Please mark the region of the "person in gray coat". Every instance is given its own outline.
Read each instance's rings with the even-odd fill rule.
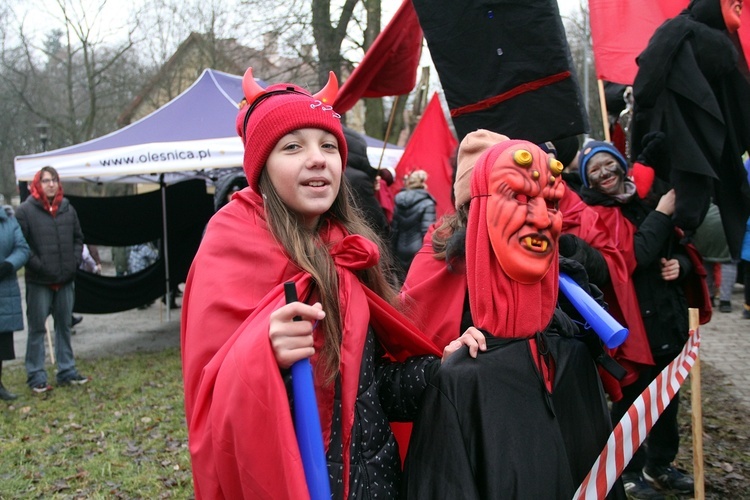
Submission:
[[[24,329],[21,295],[16,273],[27,261],[31,251],[13,214],[13,208],[8,205],[0,208],[0,400],[13,400],[18,397],[6,389],[2,383],[2,361],[15,359],[13,332]]]
[[[77,372],[71,341],[71,321],[75,296],[74,283],[76,272],[82,260],[83,235],[76,211],[64,196],[58,173],[53,167],[45,166],[35,176],[30,187],[31,195],[17,208],[16,217],[31,250],[25,273],[28,333],[25,363],[27,374],[27,384],[35,393],[45,393],[53,388],[47,382],[47,373],[45,369],[45,349],[46,319],[51,313],[54,319],[55,337],[55,354],[57,365],[57,385],[82,385],[90,380]]]
[[[391,225],[392,229],[392,236],[393,250],[401,271],[400,277],[402,281],[408,271],[415,254],[421,249],[424,236],[429,228],[436,221],[436,201],[427,190],[427,173],[423,170],[416,170],[407,175],[404,181],[404,189],[396,194],[394,217]]]

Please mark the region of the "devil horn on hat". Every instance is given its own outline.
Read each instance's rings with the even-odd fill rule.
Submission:
[[[330,70],[328,81],[324,87],[317,93],[313,95],[314,98],[320,101],[325,104],[333,105],[338,93],[339,88],[337,78],[334,72]]]
[[[244,95],[247,101],[248,105],[252,104],[258,97],[266,93],[266,90],[261,87],[255,80],[252,73],[252,67],[249,67],[244,74],[242,82],[242,87]]]
[[[267,92],[255,80],[252,73],[252,67],[249,67],[243,76],[242,85],[243,92],[249,106],[259,97]],[[324,104],[333,105],[338,93],[339,88],[337,79],[334,72],[330,70],[328,81],[324,87],[317,93],[312,96]]]

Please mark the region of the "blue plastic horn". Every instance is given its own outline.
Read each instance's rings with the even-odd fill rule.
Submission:
[[[312,500],[330,500],[331,494],[320,422],[313,380],[312,368],[309,359],[305,358],[294,363],[291,368],[294,406],[294,415],[296,435],[301,456],[307,485]],[[298,301],[294,282],[286,282],[284,286],[286,303]]]
[[[584,319],[589,327],[594,330],[608,348],[615,348],[621,345],[626,339],[629,333],[628,329],[624,327],[603,308],[571,278],[566,273],[560,273],[559,278],[559,285],[560,289]]]

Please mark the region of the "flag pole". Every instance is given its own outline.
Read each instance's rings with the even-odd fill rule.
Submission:
[[[696,356],[694,365],[690,373],[691,387],[691,414],[693,446],[693,466],[694,488],[694,496],[695,500],[703,500],[705,497],[705,487],[703,441],[703,426],[702,419],[701,384],[700,357]],[[689,308],[689,329],[695,331],[700,327],[699,318],[699,311],[695,308]]]
[[[396,95],[392,106],[386,131],[381,152],[380,158],[378,164],[377,171],[378,169],[378,176],[381,169],[384,154],[387,146],[387,142],[390,134],[396,110],[400,96]]]
[[[603,127],[604,137],[606,142],[611,142],[609,127],[609,123],[608,114],[605,95],[603,83],[603,79],[597,79],[598,85],[599,97],[602,117],[603,123]]]

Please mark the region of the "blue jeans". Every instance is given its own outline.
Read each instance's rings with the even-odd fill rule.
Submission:
[[[721,263],[721,274],[720,297],[720,301],[730,302],[732,297],[733,287],[736,281],[738,269],[738,261],[731,261],[730,263]]]
[[[74,282],[62,286],[56,291],[45,285],[26,283],[26,291],[28,334],[25,364],[27,374],[27,384],[31,387],[47,383],[47,373],[45,367],[45,351],[46,329],[45,324],[47,317],[51,314],[54,321],[54,346],[57,365],[57,372],[56,379],[58,383],[64,382],[77,375],[71,341],[71,319],[74,302]]]

